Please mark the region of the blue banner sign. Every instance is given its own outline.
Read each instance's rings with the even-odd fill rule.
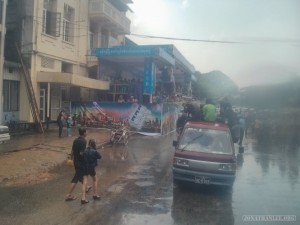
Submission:
[[[155,82],[154,84],[155,78],[154,79],[155,73],[155,66],[152,60],[148,59],[145,59],[144,66],[144,83],[143,94],[150,95],[152,95],[154,91],[154,90]]]
[[[97,48],[92,50],[92,55],[94,55],[98,57],[105,56],[146,56],[144,57],[151,56],[155,56],[156,54],[157,48],[146,46],[121,46],[123,47],[104,48]]]
[[[157,57],[165,61],[174,66],[175,64],[175,59],[172,55],[171,52],[172,46],[170,45],[146,45],[142,46],[118,46],[110,48],[98,48],[92,49],[91,54],[92,55],[98,57],[122,57],[120,56],[134,57],[138,56],[139,57]]]

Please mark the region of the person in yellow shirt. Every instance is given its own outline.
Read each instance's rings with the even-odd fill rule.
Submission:
[[[202,112],[203,116],[203,120],[207,122],[215,122],[217,118],[217,112],[216,107],[213,103],[212,99],[208,99],[207,98],[206,103],[203,107]]]

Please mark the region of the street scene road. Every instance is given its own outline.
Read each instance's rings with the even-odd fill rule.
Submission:
[[[298,196],[299,192],[299,175],[300,159],[298,149],[287,143],[280,145],[275,145],[259,143],[251,136],[247,137],[244,144],[246,151],[242,154],[237,153],[237,171],[235,183],[232,188],[209,186],[187,185],[174,185],[172,175],[172,156],[174,152],[172,142],[175,137],[174,133],[165,136],[149,137],[138,135],[132,135],[127,147],[106,145],[100,151],[103,157],[97,169],[99,176],[99,181],[101,201],[92,201],[91,195],[87,195],[91,201],[86,205],[80,205],[80,184],[75,188],[77,200],[65,203],[64,198],[74,169],[64,164],[49,172],[54,176],[37,184],[7,185],[2,181],[0,188],[1,195],[0,200],[1,213],[0,224],[122,224],[126,225],[137,224],[229,224],[297,224],[300,217],[299,210],[300,200]],[[249,215],[292,215],[287,222],[246,221]]]
[[[300,0],[271,1],[253,0],[249,1],[167,0],[0,0],[0,225],[223,225],[295,225],[300,223],[300,59]]]

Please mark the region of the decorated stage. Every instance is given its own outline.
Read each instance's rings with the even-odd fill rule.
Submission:
[[[106,128],[111,129],[116,128],[124,124],[130,127],[130,130],[150,135],[159,134],[163,135],[175,130],[176,128],[176,123],[180,109],[179,105],[170,103],[154,104],[123,103],[107,102],[72,102],[71,107],[71,113],[75,122],[75,123],[89,127]]]

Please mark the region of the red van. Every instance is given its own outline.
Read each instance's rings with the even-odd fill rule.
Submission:
[[[229,128],[224,124],[201,122],[197,122],[189,121],[185,126],[178,140],[179,141],[173,141],[173,145],[175,148],[173,163],[173,177],[174,181],[183,181],[201,184],[221,185],[232,186],[235,180],[236,168],[236,160],[234,146]]]

